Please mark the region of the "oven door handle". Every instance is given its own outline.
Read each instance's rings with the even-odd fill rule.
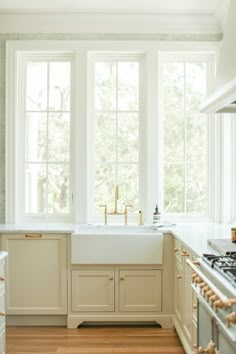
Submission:
[[[229,307],[234,303],[236,299],[231,299],[225,296],[209,279],[197,266],[198,265],[201,263],[197,262],[193,262],[189,259],[186,260],[187,263],[192,269],[206,285],[213,291],[214,295],[215,295],[223,302],[224,306]]]

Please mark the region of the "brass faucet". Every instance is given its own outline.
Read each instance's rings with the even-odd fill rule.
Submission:
[[[119,212],[118,209],[119,190],[119,187],[120,186],[116,185],[115,192],[115,204],[114,211],[112,212],[108,212],[107,209],[107,205],[101,205],[99,206],[104,208],[104,217],[105,225],[107,225],[107,216],[110,215],[124,215],[125,217],[125,225],[127,225],[128,221],[128,208],[133,206],[129,204],[125,205],[125,207],[124,212]]]

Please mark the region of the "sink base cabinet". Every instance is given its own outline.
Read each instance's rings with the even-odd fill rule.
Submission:
[[[174,305],[173,301],[174,285],[174,279],[173,270],[174,266],[173,249],[173,237],[169,234],[165,234],[163,241],[163,263],[159,265],[140,265],[136,264],[130,265],[98,264],[94,265],[74,264],[69,265],[68,270],[68,311],[67,324],[68,328],[75,328],[84,322],[117,322],[121,323],[134,322],[157,322],[164,328],[171,328],[173,325],[173,315]],[[70,250],[71,248],[69,244],[68,251],[68,259],[71,259]]]
[[[71,273],[71,287],[72,291],[71,298],[71,312],[68,317],[68,327],[73,328],[85,321],[150,321],[159,322],[159,318],[162,310],[162,269],[129,269],[109,268],[107,269],[72,269]],[[166,326],[169,319],[167,315],[164,319],[163,326]]]

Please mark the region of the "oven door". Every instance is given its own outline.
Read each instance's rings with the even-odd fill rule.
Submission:
[[[202,299],[198,297],[198,329],[197,333],[198,347],[207,348],[210,342],[212,341],[216,346],[217,348],[217,331],[215,319],[212,315],[209,310],[201,300]]]

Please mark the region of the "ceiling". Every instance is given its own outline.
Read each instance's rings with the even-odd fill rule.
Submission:
[[[57,16],[76,15],[86,16],[103,15],[103,16],[112,15],[110,22],[115,15],[122,17],[122,15],[132,15],[133,21],[138,15],[140,20],[139,29],[142,22],[144,26],[149,27],[145,23],[145,15],[148,16],[154,27],[161,23],[168,23],[170,28],[171,23],[179,23],[179,27],[186,22],[188,26],[194,27],[198,22],[200,27],[211,28],[212,23],[220,34],[223,31],[229,3],[235,0],[0,0],[0,16],[3,22],[5,15],[5,26],[9,31],[9,16],[22,16],[22,14],[30,14],[42,16],[46,14]],[[143,15],[143,21],[141,16],[139,15]]]
[[[39,0],[0,0],[0,11],[51,11],[55,12],[58,11],[75,12],[73,11],[82,12],[114,12],[137,13],[173,14],[186,14],[199,15],[204,14],[210,15],[217,14],[223,10],[229,1],[227,0]]]

